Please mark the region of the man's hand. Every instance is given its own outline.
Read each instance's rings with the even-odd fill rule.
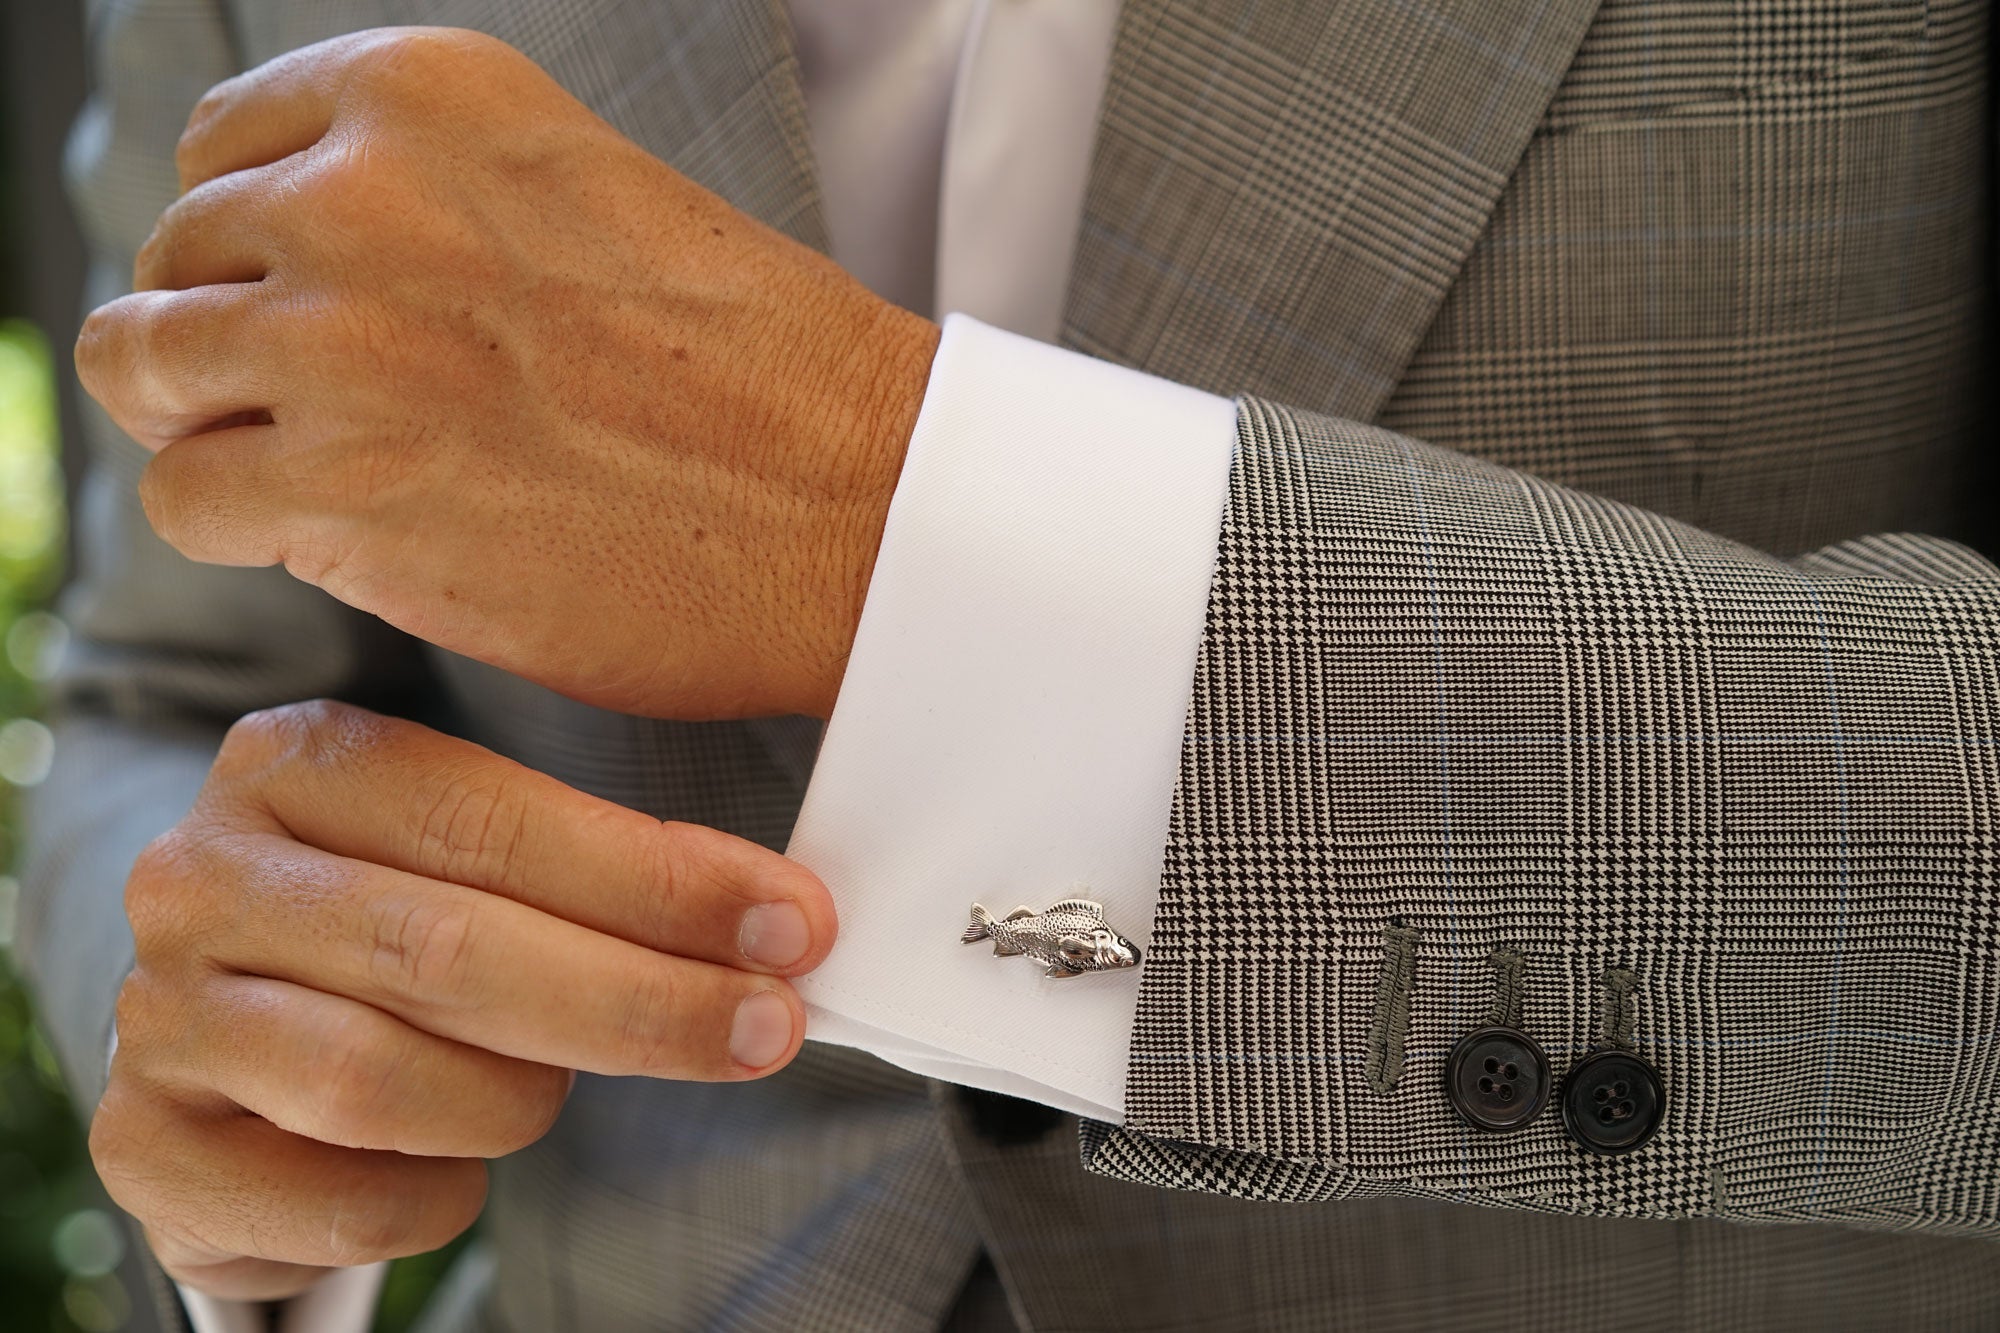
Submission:
[[[391,28],[307,47],[217,86],[199,104],[178,149],[184,196],[166,212],[136,261],[136,293],[93,312],[76,349],[82,381],[131,435],[158,452],[141,490],[155,529],[188,556],[222,564],[275,564],[420,637],[618,711],[687,718],[830,712],[936,344],[936,326],[880,301],[828,260],[740,213],[624,139],[513,49],[477,33]]]
[[[114,1198],[143,1222],[167,1271],[219,1296],[288,1296],[324,1268],[434,1249],[472,1223],[485,1198],[484,1162],[533,1142],[554,1121],[575,1071],[713,1081],[754,1078],[786,1064],[803,1039],[804,1009],[786,980],[822,962],[836,931],[831,899],[812,874],[772,852],[716,831],[661,822],[578,792],[468,743],[341,705],[307,704],[251,716],[232,729],[194,811],[143,855],[127,887],[138,961],[118,1000],[118,1048],[91,1134],[91,1153]]]

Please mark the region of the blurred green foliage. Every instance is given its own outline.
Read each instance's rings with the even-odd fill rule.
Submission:
[[[0,951],[0,1325],[11,1330],[110,1333],[128,1322],[132,1298],[114,1272],[125,1250],[122,1226],[104,1209],[52,1056],[32,1025],[29,1005]],[[19,852],[18,788],[41,781],[52,755],[49,733],[35,718],[36,683],[47,675],[61,649],[63,627],[40,609],[53,589],[61,531],[61,479],[58,472],[53,377],[47,345],[31,324],[0,321],[0,640],[6,647],[0,659],[0,945],[11,944],[20,889],[11,873]]]
[[[0,925],[0,1329],[7,1333],[112,1333],[126,1326],[144,1292],[126,1288],[117,1271],[129,1237],[94,1183],[79,1122],[68,1101],[52,1054],[33,1025],[31,1007],[9,958],[20,891],[15,874],[20,852],[19,791],[44,779],[53,754],[53,738],[37,717],[37,685],[52,673],[68,636],[63,623],[45,609],[58,581],[64,517],[53,372],[48,345],[32,323],[0,320],[0,645]],[[376,1333],[405,1333],[461,1244],[394,1265],[377,1316]]]

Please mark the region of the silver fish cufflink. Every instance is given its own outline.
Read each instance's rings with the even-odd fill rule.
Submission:
[[[989,938],[994,941],[994,957],[1025,955],[1047,965],[1046,977],[1063,978],[1138,967],[1142,957],[1140,948],[1107,925],[1101,903],[1080,899],[1066,899],[1038,914],[1024,905],[999,920],[976,901],[971,908],[971,923],[961,935],[961,943],[972,944]]]

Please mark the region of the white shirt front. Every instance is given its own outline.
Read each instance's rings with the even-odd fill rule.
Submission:
[[[910,310],[936,317],[955,311],[1032,338],[1053,342],[1058,330],[1120,0],[791,0],[795,42],[833,257],[878,294]]]
[[[974,899],[998,913],[1080,895],[1104,902],[1110,924],[1145,946],[1155,903],[1182,732],[1234,442],[1234,408],[1225,400],[1055,348],[1119,0],[791,0],[797,51],[834,258],[881,295],[918,312],[949,318],[893,505],[849,666],[789,851],[828,882],[840,913],[841,939],[828,963],[802,982],[812,1039],[857,1046],[930,1077],[1009,1092],[1097,1118],[1120,1121],[1136,973],[1049,980],[1035,964],[958,942]],[[282,1309],[281,1333],[356,1333],[368,1325],[384,1265],[337,1272]],[[197,1333],[244,1333],[264,1327],[259,1309],[184,1290]]]

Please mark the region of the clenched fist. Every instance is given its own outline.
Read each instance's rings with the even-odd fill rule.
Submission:
[[[282,1297],[304,1288],[324,1269],[432,1249],[470,1225],[485,1199],[484,1162],[535,1141],[554,1120],[576,1070],[677,1079],[748,1079],[783,1066],[803,1039],[804,1008],[786,979],[819,965],[836,933],[831,898],[812,874],[772,852],[716,831],[661,822],[578,792],[468,743],[346,706],[312,703],[250,716],[233,729],[191,814],[144,853],[127,886],[137,962],[118,999],[116,1058],[91,1130],[91,1153],[112,1196],[145,1224],[157,1255],[171,1274],[222,1297]]]
[[[217,86],[198,105],[178,152],[183,190],[137,258],[134,293],[93,313],[77,345],[83,383],[133,437],[156,451],[141,493],[156,530],[193,559],[230,564],[275,564],[422,638],[618,711],[686,718],[831,711],[935,345],[936,326],[880,301],[828,260],[729,207],[620,136],[513,49],[483,35],[442,29],[382,29],[307,47]]]

